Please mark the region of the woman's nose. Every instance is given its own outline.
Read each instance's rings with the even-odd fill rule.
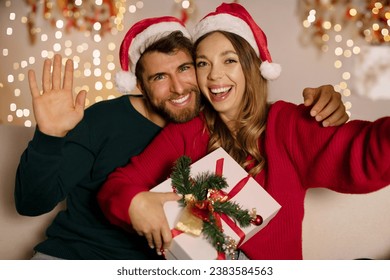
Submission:
[[[208,78],[211,80],[215,80],[219,79],[223,76],[223,72],[221,68],[221,67],[216,66],[212,66],[209,73]]]

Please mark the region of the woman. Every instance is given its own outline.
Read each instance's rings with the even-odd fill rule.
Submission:
[[[133,158],[128,166],[119,169],[111,175],[99,194],[98,199],[103,211],[112,223],[130,228],[130,222],[136,231],[147,238],[150,245],[159,248],[162,239],[168,244],[171,237],[162,208],[164,201],[163,194],[151,193],[147,191],[168,177],[175,160],[183,155],[190,156],[193,162],[219,147],[223,147],[235,160],[249,172],[282,207],[280,211],[269,224],[240,248],[251,259],[302,259],[302,225],[306,190],[311,187],[323,187],[345,193],[365,193],[375,191],[390,184],[390,164],[388,160],[390,153],[390,118],[383,118],[374,122],[352,121],[341,127],[324,129],[310,119],[308,108],[280,101],[270,106],[267,102],[267,81],[263,78],[272,79],[278,76],[278,67],[273,64],[267,48],[265,35],[242,6],[233,3],[220,5],[215,12],[202,19],[195,29],[195,54],[198,82],[201,90],[208,101],[201,115],[188,123],[169,125],[155,139],[140,156]]]

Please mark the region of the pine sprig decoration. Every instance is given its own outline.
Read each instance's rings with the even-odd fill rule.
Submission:
[[[193,194],[196,198],[200,200],[205,198],[209,189],[215,189],[220,190],[227,187],[226,179],[220,176],[218,176],[209,172],[205,172],[196,176],[195,178],[190,178],[190,169],[191,159],[187,156],[181,156],[176,162],[171,175],[172,184],[178,193],[184,195],[189,194]]]
[[[209,172],[205,172],[201,174],[198,174],[193,180],[193,185],[192,192],[197,200],[204,200],[207,196],[209,190],[212,189],[220,190],[227,187],[228,186],[226,181],[223,177],[212,174]]]
[[[191,193],[192,186],[192,182],[190,180],[190,168],[191,160],[190,158],[186,156],[182,156],[175,162],[175,166],[173,168],[171,175],[172,184],[178,192],[178,193],[185,194]]]
[[[194,179],[190,175],[190,169],[191,159],[186,156],[181,156],[176,162],[171,175],[172,184],[177,193],[184,195],[180,202],[184,207],[188,204],[184,196],[189,195],[196,201],[199,202],[205,201],[209,199],[210,190],[220,191],[228,186],[225,178],[221,176],[207,172],[197,175]],[[203,228],[202,232],[218,252],[224,252],[226,245],[225,235],[219,227],[214,215],[214,212],[220,214],[224,214],[230,217],[243,228],[250,225],[252,221],[252,217],[247,210],[243,210],[237,203],[227,200],[221,201],[217,199],[215,201],[211,199],[211,209],[207,218],[203,220]]]
[[[218,252],[224,252],[225,236],[220,230],[217,226],[213,217],[210,222],[211,223],[204,223],[203,232],[206,238],[213,246]]]
[[[250,225],[253,218],[252,217],[247,210],[243,210],[237,203],[230,201],[222,202],[222,203],[218,201],[214,203],[214,211],[219,213],[223,213],[227,215],[232,218],[237,223],[242,227],[246,227]]]

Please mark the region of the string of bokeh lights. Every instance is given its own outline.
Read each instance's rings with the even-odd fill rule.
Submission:
[[[78,0],[74,1],[56,0],[26,0],[25,5],[29,6],[29,12],[19,10],[21,3],[15,4],[15,0],[6,0],[1,4],[2,13],[8,16],[7,26],[3,29],[8,40],[15,40],[21,24],[28,30],[28,38],[23,39],[40,51],[40,55],[23,57],[25,54],[15,53],[11,47],[2,47],[0,55],[4,58],[12,58],[13,62],[5,81],[0,80],[0,89],[5,87],[5,82],[13,91],[4,93],[13,95],[6,100],[12,99],[7,116],[7,123],[21,123],[25,126],[29,127],[35,124],[30,104],[24,105],[20,101],[20,97],[29,93],[22,89],[28,84],[26,74],[27,68],[35,69],[34,65],[38,60],[49,59],[53,58],[55,53],[60,53],[63,57],[63,65],[70,57],[74,62],[74,70],[75,84],[74,93],[84,89],[94,94],[88,94],[86,102],[87,107],[102,100],[115,98],[119,93],[114,89],[113,76],[120,66],[115,63],[120,42],[117,35],[124,30],[124,20],[126,15],[133,16],[144,8],[145,2],[141,0]],[[194,1],[184,0],[174,0],[175,10],[180,10],[180,15],[188,20],[195,11]],[[91,59],[81,59],[87,55],[92,55]],[[76,35],[79,40],[74,39]]]
[[[343,67],[343,60],[348,59],[360,54],[362,45],[390,45],[390,0],[323,0],[319,1],[315,0],[300,0],[299,5],[299,9],[304,30],[304,36],[308,44],[313,44],[323,52],[333,51],[335,56],[334,67],[340,71]],[[346,97],[352,95],[348,83],[352,76],[351,71],[342,71],[340,83],[335,85],[335,89],[340,92]],[[351,115],[350,111],[352,104],[348,100],[345,104],[348,114]]]

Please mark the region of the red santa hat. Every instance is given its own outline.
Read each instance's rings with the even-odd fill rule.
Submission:
[[[144,52],[151,44],[175,31],[181,31],[185,37],[191,39],[191,37],[183,22],[176,18],[171,16],[164,16],[162,17],[150,18],[144,19],[134,24],[127,32],[121,44],[120,51],[120,57],[121,71],[117,73],[115,79],[118,90],[124,93],[130,93],[136,86],[136,80],[135,71],[136,65],[141,56]]]
[[[252,47],[262,61],[260,68],[261,73],[264,78],[268,80],[273,80],[279,77],[281,70],[281,66],[273,62],[267,46],[267,39],[265,34],[262,30],[256,23],[246,9],[238,3],[224,3],[217,7],[215,12],[210,13],[203,18],[194,28],[192,36],[194,41],[198,39],[203,35],[210,32],[220,30],[234,33],[244,38]]]

